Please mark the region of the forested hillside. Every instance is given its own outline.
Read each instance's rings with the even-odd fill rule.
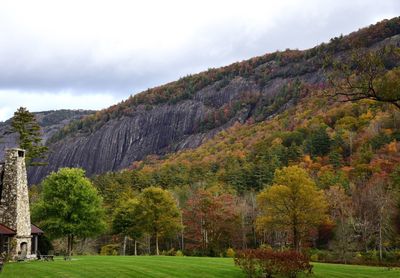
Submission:
[[[49,172],[64,166],[78,166],[84,168],[89,175],[118,170],[129,167],[134,161],[139,161],[152,154],[161,155],[189,148],[196,148],[219,132],[237,123],[243,123],[250,119],[256,122],[261,122],[278,114],[295,105],[305,87],[310,91],[328,86],[324,67],[329,59],[340,60],[351,55],[352,51],[359,48],[370,50],[398,44],[400,30],[399,18],[394,18],[360,30],[349,35],[334,38],[330,42],[305,51],[289,50],[265,55],[217,69],[210,69],[201,73],[184,77],[177,81],[142,92],[121,103],[65,126],[49,140],[50,153],[48,166],[30,170],[30,183],[37,183]]]
[[[94,182],[102,193],[110,210],[117,204],[116,200],[125,193],[152,186],[159,186],[173,191],[184,214],[184,225],[188,228],[187,249],[208,252],[221,252],[227,248],[255,247],[263,243],[273,244],[275,247],[290,241],[290,235],[278,237],[267,227],[263,228],[256,225],[257,211],[256,196],[259,191],[273,184],[275,170],[287,166],[297,165],[306,170],[319,189],[323,190],[327,197],[331,216],[315,230],[309,231],[305,245],[322,248],[334,248],[335,243],[340,245],[338,252],[348,252],[356,250],[367,251],[377,249],[380,224],[384,226],[384,240],[387,247],[394,248],[398,243],[400,229],[399,222],[399,201],[397,193],[400,188],[400,111],[389,105],[365,101],[357,103],[336,103],[320,95],[321,91],[317,90],[305,97],[296,105],[270,120],[255,124],[252,119],[242,124],[236,124],[195,150],[186,150],[163,159],[152,156],[141,162],[135,163],[126,171],[101,175],[94,178]],[[211,226],[220,230],[217,238],[209,238],[215,246],[202,249],[201,227],[192,232],[199,215],[190,216],[193,211],[200,210],[204,217],[210,217]],[[345,234],[334,234],[339,219],[346,228]],[[388,202],[382,207],[382,198]],[[384,216],[384,223],[377,221]],[[205,202],[203,208],[197,202]]]
[[[50,167],[33,172],[36,182],[48,171],[61,166],[82,166],[91,174],[123,168],[127,169],[92,176],[92,181],[102,195],[108,223],[108,232],[91,245],[104,254],[117,254],[122,248],[124,253],[139,254],[163,251],[167,255],[182,254],[193,255],[232,256],[235,250],[249,248],[308,250],[315,261],[398,264],[400,243],[400,94],[400,18],[393,18],[306,51],[289,50],[266,55],[219,69],[213,69],[142,93],[120,104],[70,124],[51,139]],[[33,203],[42,186],[32,186],[31,192]],[[82,252],[89,250],[87,244]]]

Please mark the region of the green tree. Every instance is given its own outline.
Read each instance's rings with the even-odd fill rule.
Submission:
[[[338,151],[334,150],[332,150],[329,154],[329,163],[336,169],[340,168],[342,165],[342,156]]]
[[[289,161],[293,162],[298,160],[301,156],[302,152],[300,147],[294,143],[292,143],[287,150],[287,155],[288,161]]]
[[[295,166],[291,166],[275,171],[274,184],[261,192],[257,197],[258,204],[261,213],[256,222],[261,229],[270,228],[278,230],[285,230],[289,229],[292,235],[294,248],[299,252],[301,239],[305,238],[310,229],[316,227],[323,222],[326,217],[327,204],[322,191],[318,189],[305,170]]]
[[[48,148],[42,145],[41,140],[42,142],[40,127],[36,120],[34,114],[29,112],[26,108],[20,107],[15,113],[11,123],[12,131],[18,133],[19,137],[19,147],[26,150],[26,162],[27,166],[36,166],[45,165],[46,163],[34,161],[32,160],[36,159],[44,159]]]
[[[134,244],[135,248],[134,250],[134,254],[137,255],[137,240],[142,236],[144,232],[143,221],[143,215],[140,206],[138,198],[128,198],[130,199],[120,201],[120,206],[115,210],[112,222],[112,228],[115,233],[122,234],[124,237],[123,251],[123,255],[125,255],[126,245],[126,240],[128,236],[134,239]]]
[[[148,233],[155,236],[156,244],[156,254],[159,255],[159,238],[165,236],[170,235],[181,230],[181,214],[178,208],[175,200],[170,192],[156,187],[151,187],[144,189],[138,198],[139,204],[139,208],[142,214],[142,221],[144,230]]]
[[[103,199],[103,206],[107,215],[113,214],[115,207],[119,207],[119,202],[123,199],[128,199],[136,196],[134,189],[136,185],[133,180],[134,171],[121,171],[119,172],[108,172],[91,178],[93,184],[97,189],[99,193]],[[109,222],[113,219],[107,219],[107,222]]]
[[[397,165],[390,176],[392,180],[394,190],[400,191],[400,165]]]
[[[346,191],[348,191],[350,186],[348,178],[344,172],[340,170],[322,169],[318,172],[318,173],[316,181],[317,186],[321,189],[325,190],[330,188],[332,186],[339,186],[345,190]]]
[[[320,127],[311,133],[307,143],[309,151],[312,156],[324,156],[328,154],[330,150],[331,140],[324,127]]]
[[[96,235],[105,229],[104,214],[102,207],[102,200],[96,189],[86,177],[84,170],[75,168],[62,168],[57,172],[53,172],[42,181],[42,191],[39,202],[35,203],[32,209],[32,219],[41,226],[46,233],[52,238],[58,238],[67,237],[68,241],[67,249],[69,257],[72,251],[74,237],[86,237]]]

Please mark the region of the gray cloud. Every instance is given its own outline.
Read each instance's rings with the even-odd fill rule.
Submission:
[[[308,48],[341,34],[345,34],[383,19],[398,15],[400,11],[400,2],[395,0],[377,1],[319,1],[315,0],[295,1],[283,1],[278,4],[274,1],[205,1],[198,3],[171,1],[167,3],[152,1],[148,4],[139,4],[133,1],[110,1],[104,6],[93,0],[85,6],[79,1],[67,1],[60,7],[50,1],[7,1],[0,11],[0,90],[0,98],[7,98],[8,106],[18,106],[17,102],[12,104],[10,92],[24,92],[25,94],[55,96],[67,90],[76,100],[76,108],[83,108],[80,95],[101,94],[112,99],[120,99],[142,90],[174,80],[184,75],[224,65],[268,52],[290,48]],[[51,96],[47,105],[48,109],[60,106],[51,104]],[[25,13],[20,9],[21,5],[30,5]],[[0,109],[11,110],[0,103]],[[3,117],[9,116],[8,111]]]

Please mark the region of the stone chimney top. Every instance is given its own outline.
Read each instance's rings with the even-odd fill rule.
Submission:
[[[18,148],[12,148],[10,149],[6,149],[6,157],[23,158],[25,157],[25,150]]]

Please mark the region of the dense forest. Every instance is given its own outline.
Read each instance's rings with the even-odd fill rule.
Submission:
[[[302,243],[303,247],[309,247],[330,250],[336,254],[326,254],[322,251],[317,251],[322,261],[326,256],[344,260],[357,256],[377,256],[381,236],[385,251],[398,249],[400,228],[399,224],[400,154],[400,112],[389,105],[364,101],[356,103],[329,103],[328,99],[321,98],[318,91],[305,97],[294,107],[267,122],[238,124],[217,136],[196,150],[189,150],[163,158],[149,157],[144,161],[134,163],[131,169],[116,173],[109,173],[94,177],[93,181],[103,197],[109,214],[126,198],[133,198],[144,188],[154,186],[166,189],[173,193],[182,212],[184,229],[182,237],[174,235],[164,238],[165,249],[180,249],[184,240],[184,251],[192,254],[219,255],[229,248],[239,248],[257,247],[263,244],[276,247],[291,244],[291,234],[287,232],[257,225],[257,218],[261,209],[257,199],[259,192],[273,184],[276,170],[284,167],[297,165],[306,171],[318,188],[324,192],[328,205],[327,216],[321,224],[309,230]],[[208,245],[203,243],[203,229],[209,229]],[[199,214],[206,218],[205,223],[199,225]]]
[[[161,156],[151,155],[140,161],[133,161],[129,169],[98,175],[90,178],[102,197],[107,217],[107,232],[98,238],[80,240],[76,252],[100,252],[104,254],[134,253],[143,254],[161,251],[165,255],[184,254],[188,255],[231,256],[235,250],[258,247],[280,249],[293,248],[308,251],[315,261],[374,263],[381,261],[394,262],[400,260],[400,154],[399,65],[399,51],[400,17],[358,31],[347,36],[334,38],[330,42],[306,51],[289,50],[266,55],[218,69],[212,69],[148,91],[135,96],[120,104],[77,121],[65,127],[52,138],[53,142],[77,132],[92,132],[112,118],[117,118],[143,104],[151,110],[153,105],[190,98],[194,92],[212,83],[224,84],[234,77],[252,78],[259,84],[267,83],[276,73],[293,77],[273,99],[262,100],[266,105],[259,105],[250,118],[222,131],[199,147]],[[159,200],[174,200],[173,204],[167,201],[159,203],[164,212],[175,206],[168,218],[172,224],[165,229],[141,221],[136,210],[153,211],[149,206],[151,196],[158,196]],[[240,107],[261,101],[252,94],[224,106],[219,113],[207,119],[200,128],[209,129],[229,119]],[[325,82],[311,85],[296,78],[299,72],[308,71],[308,67],[324,69]],[[292,66],[284,73],[256,67],[269,61],[283,65],[289,61],[303,61],[311,56],[316,57],[310,64],[299,63],[297,68]],[[138,221],[130,222],[131,228],[125,230],[119,225],[129,210]],[[31,188],[31,199],[35,202],[41,189],[40,184]],[[289,196],[292,207],[277,202]],[[394,43],[376,44],[385,38],[393,39]],[[344,50],[347,56],[335,57],[331,54]],[[371,86],[376,97],[364,94]],[[291,103],[282,109],[281,103]]]

